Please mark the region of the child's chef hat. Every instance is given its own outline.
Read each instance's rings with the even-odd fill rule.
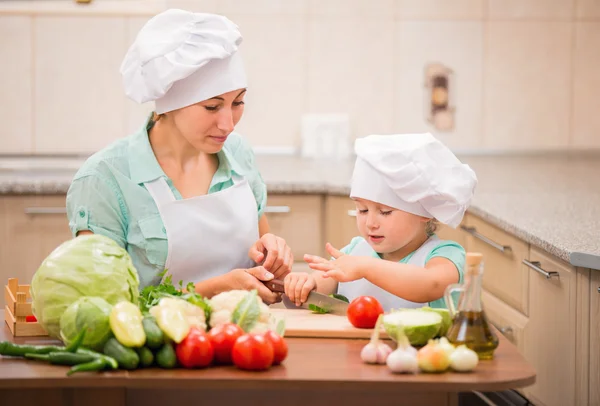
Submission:
[[[355,140],[356,161],[353,175],[350,197],[360,198],[372,201],[428,218],[433,218],[454,228],[459,225],[474,193],[477,182],[477,178],[473,170],[467,165],[460,162],[453,153],[430,133],[420,134],[390,135],[373,135]]]
[[[236,25],[224,16],[201,13],[195,13],[177,9],[171,9],[157,15],[149,20],[140,31],[127,53],[120,68],[127,96],[138,103],[155,101],[157,114],[160,114],[191,105],[234,90],[248,87],[241,57],[237,50],[242,41],[242,37]]]

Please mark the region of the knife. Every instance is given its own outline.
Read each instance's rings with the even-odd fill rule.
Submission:
[[[298,306],[293,302],[284,294],[282,298],[285,307],[289,309],[298,309],[302,308],[307,309],[311,304],[319,307],[325,310],[329,313],[345,316],[348,307],[348,303],[342,300],[337,299],[324,294],[319,293],[315,291],[311,291],[308,296],[307,301],[300,306]],[[272,292],[284,293],[284,283],[279,280],[272,280],[263,282]]]

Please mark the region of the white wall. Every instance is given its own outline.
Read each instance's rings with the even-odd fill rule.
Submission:
[[[376,133],[435,131],[424,118],[424,68],[428,62],[440,62],[454,70],[455,128],[450,133],[436,133],[455,150],[491,149],[498,150],[600,148],[600,113],[595,97],[600,91],[600,3],[596,0],[162,0],[93,0],[90,5],[79,5],[69,0],[39,1],[0,1],[0,154],[88,154],[138,128],[151,106],[138,106],[124,97],[118,69],[125,52],[140,27],[152,15],[169,6],[225,14],[240,26],[245,39],[242,47],[250,82],[245,115],[238,128],[256,147],[299,147],[301,116],[306,113],[350,113],[353,137]]]

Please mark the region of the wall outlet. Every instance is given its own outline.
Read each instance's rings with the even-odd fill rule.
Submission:
[[[351,155],[351,139],[349,114],[305,114],[302,118],[301,132],[302,142],[301,154],[303,157],[332,159],[339,160],[347,158]]]

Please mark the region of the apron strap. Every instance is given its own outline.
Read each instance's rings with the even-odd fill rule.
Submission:
[[[409,264],[414,265],[421,267],[425,267],[425,261],[427,257],[435,247],[437,247],[442,241],[436,236],[432,236],[416,250],[408,262]]]
[[[164,178],[160,177],[152,181],[144,183],[144,185],[154,200],[158,208],[162,207],[166,204],[176,201],[176,199]]]

